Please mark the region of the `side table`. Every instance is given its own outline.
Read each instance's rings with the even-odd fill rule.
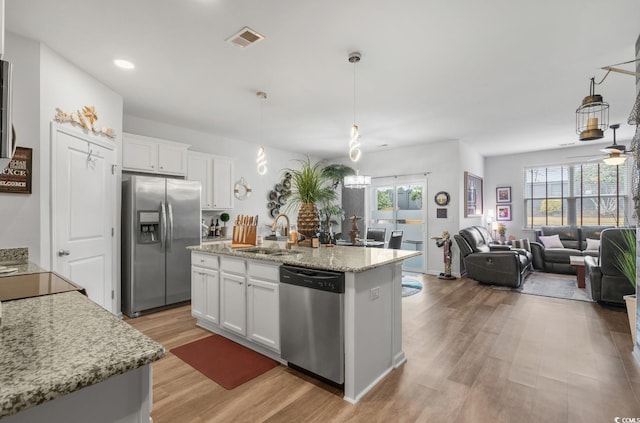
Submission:
[[[577,284],[578,288],[585,288],[585,265],[583,256],[570,256],[570,265],[576,268],[577,280]]]

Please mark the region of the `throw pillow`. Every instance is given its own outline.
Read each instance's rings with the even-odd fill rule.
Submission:
[[[531,251],[529,239],[523,239],[517,240],[513,239],[515,240],[511,240],[511,246],[514,248],[523,249],[527,251]]]
[[[540,236],[539,238],[542,243],[545,247],[546,248],[564,248],[564,246],[560,240],[558,234],[554,235],[548,236]]]
[[[587,242],[586,246],[586,250],[599,250],[600,245],[600,241],[599,239],[595,239],[587,238],[586,241]]]

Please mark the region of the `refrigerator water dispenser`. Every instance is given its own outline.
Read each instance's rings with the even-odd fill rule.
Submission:
[[[160,243],[160,231],[159,227],[160,223],[160,213],[157,211],[138,211],[138,244],[145,244]]]

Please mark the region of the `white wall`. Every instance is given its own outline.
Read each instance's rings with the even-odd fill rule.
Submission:
[[[587,142],[575,147],[551,150],[545,150],[528,153],[490,157],[486,158],[485,165],[485,199],[487,203],[487,207],[496,209],[496,186],[510,186],[512,191],[512,221],[505,222],[507,229],[507,236],[512,235],[518,238],[527,238],[534,239],[533,231],[525,230],[526,220],[524,208],[524,182],[523,171],[525,167],[551,165],[588,160],[589,157],[580,159],[573,156],[581,156],[599,154],[599,150],[612,142],[610,131],[605,138],[609,141],[597,142]],[[633,202],[630,197],[628,212],[628,217],[633,215]],[[628,180],[631,181],[631,170],[633,161],[629,159],[628,171],[629,170]],[[630,146],[630,140],[621,140],[624,145]],[[631,195],[631,186],[629,182],[629,195]]]
[[[0,215],[2,219],[2,229],[0,233],[0,248],[29,247],[30,258],[36,263],[40,263],[40,217],[41,213],[40,202],[41,185],[40,180],[40,166],[41,160],[39,128],[39,91],[40,87],[39,74],[40,59],[38,43],[15,35],[11,33],[7,33],[4,59],[13,64],[13,121],[16,133],[18,146],[32,148],[33,152],[32,173],[32,194],[16,194],[0,193]]]
[[[41,252],[40,265],[45,268],[51,268],[50,252],[51,248],[50,239],[51,228],[50,223],[50,125],[58,108],[68,113],[75,111],[86,105],[95,106],[98,117],[97,124],[112,127],[116,135],[114,139],[106,138],[116,144],[119,170],[122,162],[122,142],[123,100],[122,96],[63,58],[46,46],[41,44],[40,51],[40,134],[41,170],[39,183],[41,187],[40,196],[41,217],[40,222],[40,248]],[[114,197],[117,202],[116,207],[117,227],[119,227],[120,213],[120,192],[119,187]],[[116,231],[117,236],[115,241],[117,252],[114,258],[119,259],[120,244],[119,231]],[[119,265],[117,263],[117,269],[114,273],[118,278],[116,285],[119,287]],[[120,178],[118,174],[117,188],[120,186]]]
[[[258,149],[258,145],[250,142],[228,139],[212,134],[141,118],[130,115],[124,115],[124,128],[126,132],[179,142],[191,145],[190,150],[220,155],[235,158],[235,179],[239,180],[242,176],[252,189],[251,197],[243,201],[234,198],[234,209],[230,212],[232,225],[236,214],[259,215],[259,234],[271,234],[270,229],[266,225],[270,226],[274,222],[267,208],[268,194],[281,179],[284,168],[299,168],[295,160],[303,159],[304,156],[286,151],[267,148],[266,153],[268,171],[266,175],[260,176],[256,170],[256,161]],[[212,216],[217,216],[221,213],[207,213],[202,216],[209,221]],[[291,212],[292,224],[297,216]],[[316,157],[311,161],[318,161]]]
[[[463,171],[468,170],[479,176],[483,175],[483,160],[480,154],[459,141],[452,140],[398,149],[364,153],[358,165],[361,174],[380,177],[411,174],[420,175],[427,173],[427,188],[423,198],[423,205],[426,215],[426,232],[423,237],[427,273],[438,274],[443,271],[443,250],[437,247],[431,237],[440,237],[444,231],[448,231],[452,236],[457,233],[460,227],[468,225],[461,222],[463,214]],[[437,219],[434,197],[438,191],[447,191],[452,199],[447,207],[447,219]],[[459,274],[459,264],[456,252],[457,248],[454,241],[454,254],[451,271],[455,274]],[[348,159],[339,162],[355,167]],[[472,222],[468,224],[480,224],[474,219],[464,219]]]

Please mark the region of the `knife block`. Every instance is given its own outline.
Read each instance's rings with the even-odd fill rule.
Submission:
[[[236,248],[247,247],[256,245],[257,230],[257,226],[253,225],[249,226],[244,226],[234,226],[233,229],[232,243],[231,247]]]

